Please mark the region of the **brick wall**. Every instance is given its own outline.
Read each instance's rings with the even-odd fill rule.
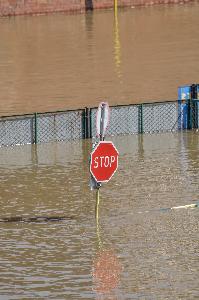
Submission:
[[[86,6],[94,9],[109,8],[114,6],[114,0],[0,0],[0,16],[24,15],[25,14],[40,14],[60,12],[83,12],[86,10]],[[149,5],[158,4],[179,3],[190,2],[194,0],[118,0],[118,6],[130,6]]]

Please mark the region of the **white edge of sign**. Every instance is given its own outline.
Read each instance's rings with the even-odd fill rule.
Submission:
[[[97,145],[93,150],[90,155],[91,158],[90,163],[90,173],[93,177],[97,183],[104,183],[110,181],[110,180],[114,175],[118,168],[118,160],[119,152],[113,143],[114,142],[108,141],[100,141]],[[91,171],[92,157],[92,155],[96,150],[99,146],[101,144],[106,144],[104,143],[112,144],[112,145],[116,151],[118,155],[117,158],[117,166],[115,170],[111,176],[108,180],[98,181],[95,177]]]

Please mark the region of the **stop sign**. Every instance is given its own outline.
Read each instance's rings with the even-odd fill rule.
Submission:
[[[108,182],[116,171],[118,167],[118,156],[119,154],[113,143],[109,141],[100,141],[91,154],[91,156],[90,171],[92,175],[97,182]]]

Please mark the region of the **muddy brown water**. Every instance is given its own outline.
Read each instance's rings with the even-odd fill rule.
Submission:
[[[119,300],[141,299],[145,300],[168,299],[199,299],[199,282],[198,275],[199,269],[198,250],[199,208],[191,209],[181,209],[170,211],[160,209],[194,203],[199,200],[199,153],[199,132],[189,132],[117,137],[113,140],[120,153],[119,169],[110,182],[103,185],[100,191],[100,202],[99,219],[97,225],[95,219],[95,192],[89,190],[88,183],[89,176],[88,167],[88,159],[91,145],[89,141],[34,145],[0,148],[0,203],[1,207],[0,218],[23,217],[27,220],[36,216],[69,216],[65,220],[49,222],[40,218],[40,222],[1,222],[0,255],[0,299],[75,299],[105,299]]]
[[[101,11],[85,14],[68,15],[60,14],[34,17],[24,16],[9,18],[0,18],[0,25],[0,115],[7,115],[78,108],[89,106],[96,106],[101,100],[106,100],[113,105],[119,104],[171,100],[177,100],[177,87],[181,85],[190,84],[199,82],[198,72],[199,68],[198,55],[199,41],[197,33],[199,26],[199,3],[193,3],[185,5],[176,5],[126,9],[118,11],[118,17],[114,18],[114,10]]]

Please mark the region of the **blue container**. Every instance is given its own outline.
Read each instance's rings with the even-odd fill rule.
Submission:
[[[192,91],[192,87],[191,85],[189,86],[182,86],[178,88],[178,129],[180,130],[189,128],[188,115],[188,104],[191,98]]]

